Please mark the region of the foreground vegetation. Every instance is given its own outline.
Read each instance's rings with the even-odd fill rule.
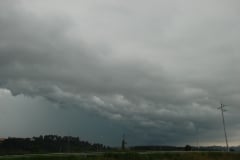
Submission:
[[[240,158],[240,153],[236,153],[216,152],[157,152],[149,153],[151,152],[144,153],[140,153],[132,152],[130,153],[104,153],[94,154],[96,153],[88,154],[48,154],[30,155],[8,156],[4,156],[0,157],[0,160],[239,160]]]

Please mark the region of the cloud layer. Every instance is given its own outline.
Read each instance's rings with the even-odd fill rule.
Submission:
[[[179,144],[192,143],[195,139],[196,132],[203,137],[201,142],[222,144],[222,129],[219,112],[216,110],[220,102],[226,103],[231,106],[229,111],[226,115],[229,122],[229,134],[235,139],[240,130],[238,116],[240,102],[239,49],[239,29],[240,23],[239,18],[239,2],[232,0],[228,2],[222,1],[203,1],[199,2],[185,1],[156,1],[146,2],[140,1],[121,2],[106,0],[100,3],[95,1],[86,2],[73,0],[69,2],[59,1],[38,1],[32,2],[26,0],[17,2],[0,2],[0,87],[10,90],[13,95],[23,94],[32,97],[41,97],[63,108],[81,108],[98,114],[112,121],[121,122],[130,128],[133,134],[143,135],[140,143],[163,144]]]

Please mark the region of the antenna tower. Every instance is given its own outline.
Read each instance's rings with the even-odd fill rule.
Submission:
[[[123,134],[122,139],[122,150],[125,150],[125,145],[127,144],[125,140],[125,134]]]

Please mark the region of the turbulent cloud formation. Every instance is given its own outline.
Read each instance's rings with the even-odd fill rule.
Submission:
[[[197,133],[203,144],[221,144],[223,136],[220,115],[217,109],[221,101],[231,106],[226,116],[228,123],[229,133],[234,141],[239,140],[237,136],[240,130],[238,116],[240,101],[239,50],[240,34],[239,30],[240,24],[239,18],[240,13],[238,0],[224,1],[181,1],[177,0],[169,1],[119,1],[105,0],[100,2],[96,1],[58,1],[54,0],[48,1],[33,1],[23,0],[18,2],[12,1],[0,1],[0,87],[9,90],[14,95],[25,95],[33,98],[41,97],[63,108],[80,108],[88,112],[93,112],[111,121],[124,124],[130,130],[129,134],[132,138],[137,137],[139,142],[132,140],[132,144],[179,144],[194,143]]]

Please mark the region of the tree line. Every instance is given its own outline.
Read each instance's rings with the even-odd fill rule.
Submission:
[[[65,136],[52,135],[48,135],[42,136],[42,135],[38,137],[26,138],[20,138],[10,137],[0,142],[0,154],[16,154],[37,153],[49,153],[76,152],[97,151],[106,151],[110,149],[110,147],[97,143],[91,143],[87,141],[81,141],[79,137]]]

